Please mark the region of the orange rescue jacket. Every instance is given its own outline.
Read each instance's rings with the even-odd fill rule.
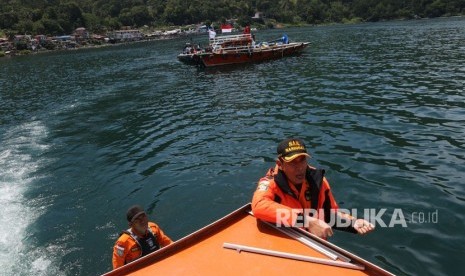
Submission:
[[[277,167],[272,168],[267,172],[266,176],[260,179],[252,200],[252,210],[256,218],[273,223],[278,223],[278,217],[281,222],[286,223],[287,226],[295,226],[298,218],[298,214],[303,214],[305,209],[320,211],[318,218],[328,222],[330,214],[338,209],[338,205],[335,200],[331,192],[329,183],[324,176],[325,171],[308,166],[306,174],[306,179],[299,190],[293,185],[289,184],[283,172]],[[282,215],[286,212],[294,215],[286,216]]]
[[[142,250],[137,242],[129,233],[123,232],[118,239],[115,244],[113,250],[113,255],[112,259],[113,269],[115,269],[126,264],[135,260],[142,256]],[[163,247],[172,243],[171,239],[167,236],[164,233],[159,227],[158,225],[152,222],[149,222],[149,230],[155,237],[160,247]]]

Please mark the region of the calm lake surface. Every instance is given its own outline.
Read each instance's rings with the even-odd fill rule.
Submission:
[[[458,275],[464,272],[463,255],[465,251],[465,169],[465,18],[442,19],[260,31],[255,34],[258,41],[274,40],[286,32],[292,41],[311,41],[311,46],[300,56],[258,64],[211,70],[204,70],[182,64],[175,58],[187,39],[145,42],[128,45],[0,59],[0,247],[0,275],[98,275],[111,269],[112,247],[120,231],[126,228],[125,213],[128,207],[136,203],[144,205],[151,216],[174,241],[225,215],[250,201],[258,179],[273,165],[277,143],[286,136],[302,137],[311,149],[311,165],[325,168],[335,196],[342,208],[356,209],[361,217],[365,207],[382,213],[375,232],[364,237],[339,232],[329,240],[398,275]],[[193,39],[205,43],[206,37],[197,36]]]

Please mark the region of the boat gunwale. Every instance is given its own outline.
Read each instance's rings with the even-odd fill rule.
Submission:
[[[248,203],[223,217],[199,229],[167,246],[116,269],[101,275],[106,276],[125,275],[150,265],[158,261],[174,255],[178,252],[194,245],[209,237],[210,233],[218,232],[227,227],[232,223],[250,215],[253,216],[251,209],[251,203]],[[333,250],[338,253],[351,259],[351,263],[363,264],[368,275],[384,275],[391,276],[396,275],[352,253],[335,245],[308,232],[303,229],[292,227],[294,229],[300,234],[313,240]],[[274,228],[273,227],[258,220],[259,222],[268,227]]]
[[[181,249],[186,248],[202,240],[212,232],[216,232],[228,225],[233,221],[234,221],[249,215],[250,207],[250,203],[245,205],[223,217],[178,240],[171,244],[145,256],[123,266],[101,275],[104,276],[109,276],[124,275],[154,263],[155,261],[163,259],[172,255]],[[191,241],[194,240],[194,243]]]
[[[310,238],[326,246],[340,254],[351,259],[351,263],[354,263],[354,261],[357,263],[362,264],[365,266],[365,270],[371,269],[377,272],[378,273],[382,273],[379,275],[386,275],[395,276],[395,275],[388,271],[352,253],[334,244],[316,236],[310,233],[305,230],[300,228],[292,227],[292,229],[295,229],[298,233],[302,235]]]

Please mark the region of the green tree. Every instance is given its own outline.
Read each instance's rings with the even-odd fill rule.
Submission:
[[[234,1],[226,0],[193,0],[189,1],[179,0],[34,0],[0,0],[0,28],[4,33],[16,31],[23,31],[29,33],[43,32],[47,34],[55,34],[71,33],[76,27],[85,27],[91,30],[117,29],[123,25],[127,25],[139,27],[145,25],[165,25],[172,24],[177,25],[199,23],[209,20],[216,22],[222,18],[230,19],[234,18],[239,19],[241,26],[257,12],[261,12],[265,16],[266,26],[273,26],[276,22],[289,23],[297,23],[303,20],[308,23],[315,24],[330,22],[344,22],[355,18],[365,21],[372,21],[401,18],[430,17],[465,14],[465,0],[238,0]]]
[[[73,32],[76,28],[84,26],[85,21],[83,17],[82,12],[79,6],[74,2],[69,2],[59,6],[58,9],[57,19],[63,29],[64,33],[69,33]]]
[[[306,0],[303,4],[298,3],[298,6],[302,6],[307,8],[300,9],[298,9],[302,11],[300,15],[302,19],[311,24],[320,24],[324,22],[326,17],[326,14],[327,6],[319,0]]]
[[[43,11],[40,9],[34,9],[32,10],[31,11],[31,20],[35,22],[36,21],[40,20],[43,16]]]
[[[120,13],[118,17],[118,19],[124,27],[125,26],[133,26],[134,24],[134,23],[131,11],[129,8],[123,8]]]
[[[5,12],[0,14],[0,28],[3,29],[12,29],[14,25],[18,23],[19,21],[17,14],[11,11],[9,12]]]
[[[328,13],[330,21],[335,22],[341,22],[345,19],[350,17],[350,13],[348,9],[340,2],[339,1],[337,2],[331,2],[329,11]]]
[[[82,15],[85,23],[84,25],[89,31],[93,32],[102,33],[103,30],[105,29],[103,25],[103,20],[102,20],[94,14],[90,13],[83,13]]]
[[[144,25],[150,25],[153,20],[153,18],[150,14],[146,6],[142,5],[143,6],[136,6],[132,8],[131,8],[130,12],[133,18],[133,20],[134,24],[138,27],[140,27]]]
[[[44,26],[42,22],[42,21],[38,20],[40,21],[37,21],[33,23],[32,32],[36,34],[42,34],[47,33],[47,31]]]
[[[369,11],[371,4],[372,6],[372,1],[368,0],[354,0],[352,4],[352,11],[354,15],[354,16],[365,19],[366,20],[367,19],[367,15]]]
[[[411,5],[412,5],[412,9],[414,13],[416,16],[425,17],[425,11],[427,6],[431,3],[432,3],[432,0],[418,0],[416,1],[412,0]]]
[[[45,18],[45,19],[40,20],[46,31],[46,33],[44,34],[51,35],[62,35],[64,32],[64,30],[58,22],[58,21],[53,19],[49,19]]]
[[[177,25],[181,25],[187,23],[189,23],[188,15],[186,12],[188,9],[188,5],[187,7],[188,2],[181,0],[167,0],[166,6],[164,12],[163,17],[167,23],[169,23]]]
[[[116,18],[110,17],[104,19],[104,24],[106,27],[107,25],[109,30],[117,30],[121,28],[122,27],[122,23]]]
[[[33,29],[33,22],[30,20],[23,20],[14,25],[13,29],[15,29],[18,33],[23,34],[31,34],[31,32]]]
[[[440,0],[435,0],[435,1],[426,7],[425,12],[426,16],[431,17],[438,17],[445,13],[446,11],[446,4],[444,3]]]

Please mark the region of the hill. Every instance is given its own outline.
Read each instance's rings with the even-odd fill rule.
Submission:
[[[465,0],[341,0],[337,1],[325,0],[240,0],[236,1],[218,0],[193,0],[189,1],[177,0],[61,0],[0,0],[0,29],[5,35],[16,34],[32,34],[57,35],[68,34],[79,27],[84,27],[94,33],[101,33],[127,26],[138,28],[142,26],[156,27],[156,26],[196,24],[202,22],[223,22],[229,18],[236,18],[238,24],[243,25],[253,23],[251,17],[258,12],[267,20],[290,24],[312,24],[337,23],[399,19],[407,19],[458,15],[465,14]]]

